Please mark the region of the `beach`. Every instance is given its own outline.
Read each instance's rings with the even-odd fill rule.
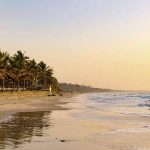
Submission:
[[[0,150],[150,150],[150,0],[0,0]]]
[[[37,111],[42,111],[57,110],[61,110],[66,109],[61,107],[60,108],[59,104],[64,104],[65,102],[58,100],[68,98],[72,96],[73,95],[69,93],[65,93],[63,97],[56,95],[58,96],[53,96],[49,97],[48,94],[48,92],[42,91],[27,91],[23,92],[19,91],[21,92],[16,92],[10,93],[12,92],[1,93],[0,98],[0,122],[4,119],[6,120],[9,115],[19,112]]]
[[[16,97],[10,98],[0,99],[0,111],[3,115],[3,119],[1,117],[0,130],[0,149],[13,149],[26,150],[35,149],[39,150],[43,148],[47,150],[49,149],[58,150],[77,150],[75,149],[84,150],[82,149],[91,150],[149,150],[150,148],[150,111],[148,106],[150,94],[148,93],[93,93],[89,94],[74,94],[76,95],[67,94],[62,97],[56,96],[57,97],[38,96],[29,96],[20,98]]]

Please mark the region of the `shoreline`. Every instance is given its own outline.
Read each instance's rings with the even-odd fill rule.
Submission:
[[[48,96],[49,91],[13,91],[15,92],[6,91],[8,92],[0,93],[0,122],[4,122],[2,121],[8,118],[14,114],[18,112],[30,112],[43,111],[62,110],[67,110],[70,108],[65,108],[61,106],[61,105],[69,103],[70,102],[66,101],[66,97],[68,99],[72,97],[77,96],[83,94],[96,93],[98,92],[72,92],[74,93],[68,92],[63,92],[63,96],[55,95],[57,96]]]
[[[43,111],[62,110],[67,110],[67,108],[65,108],[61,107],[61,104],[64,104],[69,103],[63,100],[77,95],[81,93],[73,93],[75,94],[67,93],[63,93],[63,96],[48,96],[48,92],[42,91],[18,91],[20,92],[16,92],[12,93],[11,92],[1,93],[0,96],[0,122],[2,122],[8,120],[9,120],[10,116],[18,112],[30,112]]]
[[[26,97],[10,97],[10,99],[5,100],[0,99],[0,112],[4,113],[5,118],[3,120],[0,116],[1,127],[1,131],[0,131],[3,135],[1,139],[2,143],[7,146],[6,141],[11,143],[13,145],[10,147],[17,146],[22,150],[29,149],[40,149],[43,145],[43,141],[45,149],[49,149],[49,148],[61,150],[79,149],[80,150],[85,149],[90,150],[94,149],[95,150],[103,149],[104,150],[124,150],[143,149],[148,150],[150,147],[149,139],[150,137],[150,123],[149,116],[144,116],[137,112],[137,102],[138,98],[133,101],[131,106],[123,102],[125,101],[120,102],[125,96],[130,103],[130,100],[124,95],[123,97],[112,94],[99,97],[100,96],[91,94],[91,99],[89,99],[89,95],[78,93],[71,94],[66,92],[63,97],[55,96],[57,97],[40,96],[34,95]],[[96,101],[93,105],[93,101],[95,96],[100,99],[101,104],[100,106]],[[97,105],[101,109],[96,109],[96,107],[88,107],[91,106]],[[18,144],[11,142],[16,140],[21,143]],[[138,112],[143,112],[139,106],[138,108]],[[1,110],[2,106],[6,107],[7,109]],[[145,109],[144,110],[145,114],[150,112]],[[113,96],[115,96],[116,104],[114,101]],[[8,109],[11,105],[12,110]],[[102,103],[105,101],[107,103]],[[17,107],[15,110],[15,105]],[[122,113],[124,111],[127,113]],[[11,135],[10,139],[9,133]],[[142,96],[138,96],[141,98]],[[29,141],[26,143],[25,141]],[[13,133],[18,132],[15,134]]]

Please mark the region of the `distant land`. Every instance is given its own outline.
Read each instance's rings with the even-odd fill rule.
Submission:
[[[91,92],[110,92],[114,90],[109,89],[97,88],[90,86],[76,84],[66,83],[59,83],[59,86],[62,91],[67,92],[78,92],[82,93]]]

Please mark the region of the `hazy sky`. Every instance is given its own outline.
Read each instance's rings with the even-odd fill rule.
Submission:
[[[0,0],[0,48],[7,51],[12,54],[17,50],[25,50],[27,55],[38,60],[43,60],[53,67],[55,72],[55,76],[61,81],[84,84],[105,88],[122,89],[150,90],[150,0]]]

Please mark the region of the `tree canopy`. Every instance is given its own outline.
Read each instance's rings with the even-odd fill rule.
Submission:
[[[9,88],[12,90],[16,90],[18,91],[20,89],[25,90],[44,89],[48,89],[50,85],[51,87],[52,85],[53,90],[58,92],[59,90],[58,82],[56,78],[53,75],[53,69],[49,66],[43,61],[41,61],[37,63],[35,59],[31,59],[23,52],[19,50],[12,56],[7,53],[0,50],[0,83],[1,89],[3,92],[4,88]]]

